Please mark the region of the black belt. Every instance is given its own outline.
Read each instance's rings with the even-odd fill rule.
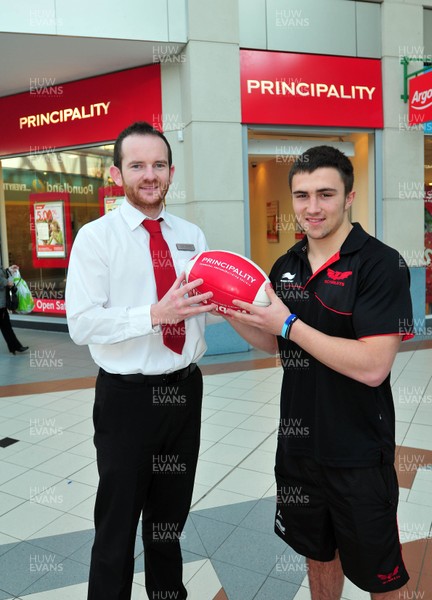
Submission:
[[[156,375],[132,374],[115,374],[109,373],[100,368],[101,373],[122,381],[133,383],[137,383],[149,385],[169,384],[181,381],[190,376],[195,370],[197,366],[196,363],[191,363],[189,366],[171,373]]]

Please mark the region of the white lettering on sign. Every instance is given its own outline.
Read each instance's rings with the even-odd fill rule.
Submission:
[[[275,80],[277,81],[248,79],[247,82],[247,91],[249,95],[255,92],[262,94],[278,95],[282,95],[322,97],[335,97],[341,99],[349,99],[372,100],[376,87],[370,87],[363,85],[348,85],[338,84],[312,83],[291,81]]]
[[[68,183],[58,184],[52,184],[47,182],[45,183],[47,192],[61,192],[61,193],[65,192],[73,194],[79,194],[84,195],[93,194],[94,192],[93,183],[86,186],[78,185],[72,185]]]
[[[208,257],[203,257],[203,264],[208,263],[214,266],[219,267],[223,269],[236,274],[236,275],[253,283],[257,280],[250,274],[244,272],[240,269],[236,268],[235,266],[223,261],[222,261]]]
[[[40,127],[45,125],[61,123],[69,121],[85,119],[107,115],[111,101],[105,103],[103,102],[92,104],[88,106],[74,107],[57,110],[51,112],[32,115],[23,116],[19,118],[20,129],[34,127]]]
[[[411,108],[415,110],[424,110],[432,105],[432,88],[421,92],[417,91],[414,94],[412,98]],[[419,103],[419,106],[414,106],[414,103]],[[431,101],[427,104],[424,104],[429,100]]]

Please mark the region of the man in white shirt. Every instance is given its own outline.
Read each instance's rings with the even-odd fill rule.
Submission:
[[[123,131],[114,145],[114,164],[110,172],[115,184],[123,186],[126,198],[121,207],[86,225],[80,230],[73,245],[66,288],[67,317],[71,338],[78,344],[88,344],[92,357],[99,367],[93,415],[98,469],[100,478],[95,508],[95,537],[90,568],[88,600],[129,600],[134,570],[134,549],[137,526],[142,512],[145,559],[146,590],[150,600],[165,597],[185,600],[187,593],[182,581],[182,559],[179,541],[190,507],[199,446],[202,387],[202,375],[196,364],[206,350],[204,338],[205,314],[216,308],[213,303],[202,304],[211,298],[211,293],[188,297],[188,293],[203,282],[185,283],[183,269],[188,260],[207,247],[204,235],[198,227],[165,211],[164,200],[174,173],[170,146],[164,135],[145,122],[137,122]],[[156,263],[173,262],[177,276],[169,291],[158,299]],[[159,221],[162,235],[169,247],[155,256],[149,234],[143,220]],[[172,351],[165,337],[167,324],[173,336],[186,333],[178,349]]]

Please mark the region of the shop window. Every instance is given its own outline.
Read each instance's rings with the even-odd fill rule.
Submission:
[[[31,314],[65,317],[64,302],[65,286],[70,249],[74,239],[81,226],[101,216],[100,189],[110,185],[109,168],[112,163],[112,145],[98,147],[30,155],[2,160],[2,172],[5,203],[7,240],[2,239],[2,251],[8,263],[19,265],[22,275],[28,283],[36,302],[35,311]]]
[[[339,135],[314,134],[307,132],[295,134],[279,130],[274,133],[250,128],[248,144],[251,258],[268,273],[276,260],[302,236],[293,213],[291,195],[288,183],[288,175],[294,160],[310,147],[325,144],[333,144],[348,155],[354,166],[356,198],[350,214],[351,221],[358,221],[366,231],[375,236],[375,212],[374,135],[369,133],[343,133]]]

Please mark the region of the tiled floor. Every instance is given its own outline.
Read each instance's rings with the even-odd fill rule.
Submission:
[[[66,334],[18,330],[20,339],[31,347],[30,353],[18,356],[8,355],[3,344],[0,354],[0,376],[4,385],[0,390],[0,599],[53,600],[84,600],[93,532],[92,512],[97,482],[91,417],[95,368],[85,347],[73,346]],[[190,600],[305,600],[310,598],[304,560],[283,543],[273,532],[275,493],[273,471],[281,371],[275,360],[255,352],[237,356],[210,357],[202,361],[205,385],[201,451],[191,514],[182,537],[186,581]],[[396,464],[401,486],[399,521],[405,561],[410,569],[410,598],[432,599],[432,342],[406,344],[397,357],[393,372],[398,451]],[[137,536],[133,600],[145,600],[141,539]],[[359,600],[370,596],[346,581],[343,597],[348,600]]]

